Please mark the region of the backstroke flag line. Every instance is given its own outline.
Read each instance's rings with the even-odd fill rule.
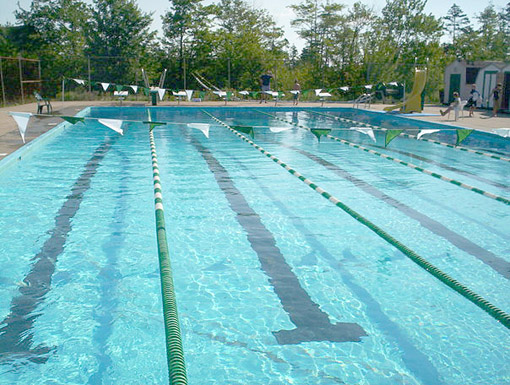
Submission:
[[[21,136],[24,144],[25,142],[25,134],[29,120],[32,115],[31,113],[15,112],[9,112],[9,116],[10,114],[16,122]]]
[[[123,130],[121,129],[122,123],[123,125],[123,120],[113,119],[98,119],[98,122],[107,127],[123,135]]]

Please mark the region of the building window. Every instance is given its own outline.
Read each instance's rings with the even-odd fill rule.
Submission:
[[[481,68],[473,67],[469,67],[467,68],[466,69],[466,84],[473,84],[476,82],[476,78],[480,69]]]

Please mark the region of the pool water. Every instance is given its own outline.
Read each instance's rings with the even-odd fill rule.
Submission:
[[[248,126],[254,129],[253,141],[459,282],[505,312],[510,313],[510,206],[380,157],[323,137],[319,140],[307,130],[296,126],[333,129],[330,134],[505,198],[510,196],[510,162],[400,136],[384,147],[384,132],[376,131],[376,143],[365,134],[347,129],[357,123],[342,122],[313,111],[387,127],[417,128],[415,121],[349,109],[233,108],[150,108],[152,120],[169,122],[154,129],[165,211],[166,226],[189,384],[339,384],[360,385],[510,384],[509,329],[417,265],[400,251],[210,117],[207,112],[230,126]],[[0,354],[0,384],[168,384],[154,213],[152,173],[148,126],[134,121],[148,119],[148,107],[98,108],[84,110],[89,117],[126,119],[123,137],[94,121],[61,126],[34,151],[13,154],[17,161],[0,162]],[[510,157],[510,140],[475,132],[461,145],[505,158]],[[455,143],[453,130],[429,135],[442,142]],[[209,139],[192,123],[210,124]]]

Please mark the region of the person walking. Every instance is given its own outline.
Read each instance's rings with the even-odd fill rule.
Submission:
[[[498,83],[496,87],[492,90],[491,95],[493,99],[493,110],[492,117],[496,117],[501,104],[502,92],[502,84]]]
[[[476,88],[476,84],[473,84],[470,93],[470,97],[467,102],[466,107],[467,108],[469,108],[469,117],[473,117],[475,108],[477,107],[477,102],[480,98],[480,94],[478,90]]]

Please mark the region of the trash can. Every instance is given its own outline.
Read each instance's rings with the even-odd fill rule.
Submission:
[[[156,91],[150,91],[152,105],[155,106],[157,105],[158,92]]]

